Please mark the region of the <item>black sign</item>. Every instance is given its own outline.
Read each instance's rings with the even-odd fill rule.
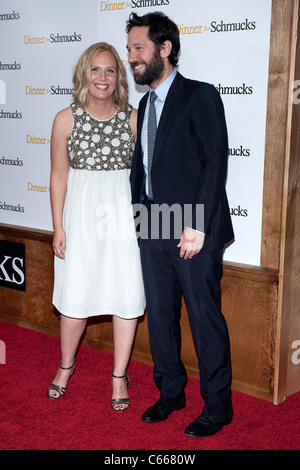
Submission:
[[[4,240],[0,240],[0,286],[6,287],[18,290],[26,291],[26,277],[25,254],[25,244],[12,242]]]

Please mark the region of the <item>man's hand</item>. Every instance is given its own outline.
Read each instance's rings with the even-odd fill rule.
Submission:
[[[192,259],[195,255],[199,253],[203,246],[205,235],[190,228],[186,227],[183,232],[182,236],[178,245],[176,246],[180,248],[180,257],[184,257],[184,259]]]

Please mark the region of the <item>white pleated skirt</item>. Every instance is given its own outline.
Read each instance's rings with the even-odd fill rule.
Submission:
[[[75,318],[86,318],[91,316],[108,315],[115,315],[128,319],[143,315],[145,308],[145,299],[140,260],[140,254],[134,225],[129,178],[130,170],[100,171],[78,170],[70,168],[63,217],[63,224],[66,235],[66,251],[64,260],[55,256],[54,267],[54,281],[53,304],[61,314]]]

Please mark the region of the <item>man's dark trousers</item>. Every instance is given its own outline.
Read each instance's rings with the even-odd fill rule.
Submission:
[[[229,340],[226,322],[221,312],[220,280],[222,272],[222,250],[200,253],[186,260],[178,255],[169,250],[167,245],[163,239],[140,239],[141,257],[147,301],[147,313],[151,348],[154,361],[154,380],[163,397],[174,398],[180,395],[184,390],[187,380],[186,370],[180,358],[181,342],[180,316],[182,292],[186,302],[195,348],[199,363],[201,394],[205,403],[204,411],[209,415],[213,415],[226,413],[231,407],[231,373]]]

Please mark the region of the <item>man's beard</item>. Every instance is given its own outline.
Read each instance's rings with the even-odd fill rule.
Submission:
[[[132,63],[131,66],[133,69],[135,65],[140,64],[145,64],[146,68],[145,72],[141,75],[134,73],[134,78],[136,83],[140,85],[150,85],[161,78],[163,74],[164,70],[164,62],[160,55],[160,51],[156,50],[151,60],[148,64],[143,61]]]

